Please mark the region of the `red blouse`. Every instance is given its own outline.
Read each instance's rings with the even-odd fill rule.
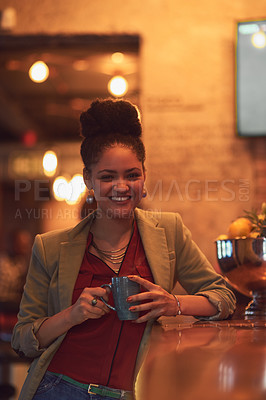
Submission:
[[[131,321],[120,321],[115,311],[109,310],[111,312],[98,319],[90,319],[70,329],[53,358],[48,368],[49,371],[63,374],[83,383],[92,383],[127,390],[132,390],[135,364],[139,346],[146,324],[137,324]],[[88,237],[88,243],[75,285],[72,300],[72,305],[76,301],[85,287],[97,287],[105,283],[110,283],[112,276],[117,276],[110,267],[96,256],[90,253],[88,249],[93,237],[91,232]],[[138,275],[153,282],[152,274],[147,261],[136,222],[133,234],[119,271],[118,276],[126,276],[131,274]],[[113,305],[112,295],[109,296],[109,303]]]

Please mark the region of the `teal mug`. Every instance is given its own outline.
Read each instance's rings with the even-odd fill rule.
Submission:
[[[115,308],[109,304],[101,297],[101,300],[111,309],[117,312],[118,318],[121,320],[136,320],[139,316],[139,312],[133,312],[129,310],[130,307],[139,304],[139,302],[134,302],[128,303],[126,299],[130,296],[140,293],[140,286],[137,282],[131,281],[127,276],[120,277],[112,277],[112,284],[104,284],[100,287],[109,287],[112,292]]]

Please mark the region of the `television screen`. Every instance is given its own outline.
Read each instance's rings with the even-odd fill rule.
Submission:
[[[237,133],[241,136],[266,136],[266,20],[239,22],[237,24],[236,68],[236,107]]]

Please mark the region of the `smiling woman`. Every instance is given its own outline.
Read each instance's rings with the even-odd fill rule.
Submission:
[[[100,161],[91,167],[90,175],[85,168],[84,174],[86,184],[89,189],[94,188],[94,195],[98,205],[98,209],[103,211],[103,217],[126,218],[133,218],[133,212],[135,208],[139,203],[142,197],[145,176],[142,165],[132,150],[121,145],[117,145],[104,151]]]
[[[136,206],[139,204],[142,197],[145,177],[145,170],[144,166],[145,156],[145,151],[144,146],[140,138],[142,130],[139,118],[138,110],[127,101],[119,101],[107,100],[103,102],[95,101],[87,111],[81,114],[81,130],[84,138],[81,148],[81,154],[85,166],[84,171],[84,180],[89,190],[93,189],[98,208],[102,212],[103,224],[106,224],[106,219],[115,218],[124,218],[132,220],[134,217],[133,212]],[[118,114],[122,118],[115,118]]]
[[[93,190],[97,206],[98,222],[93,224],[91,231],[94,235],[91,252],[97,256],[101,256],[99,249],[103,248],[109,252],[117,252],[117,248],[122,250],[129,242],[132,232],[132,226],[134,219],[134,210],[142,200],[145,176],[144,162],[145,158],[145,150],[141,138],[141,127],[138,110],[127,101],[119,101],[108,100],[104,101],[95,101],[87,111],[81,114],[81,131],[84,138],[81,148],[81,153],[85,167],[84,172],[84,180],[89,191]],[[116,219],[120,220],[118,229],[113,230],[112,226]],[[105,262],[117,273],[117,268],[105,258]],[[104,233],[110,229],[114,232],[112,238]],[[123,117],[118,119],[114,116],[119,115]]]
[[[126,100],[97,100],[80,116],[82,138],[81,153],[84,164],[84,180],[90,194],[94,192],[97,209],[72,229],[50,232],[36,237],[28,276],[12,341],[13,349],[35,359],[21,393],[20,400],[94,399],[95,393],[98,399],[133,399],[134,385],[142,360],[153,322],[161,316],[193,315],[201,319],[214,320],[227,318],[233,313],[235,306],[234,294],[227,288],[222,277],[216,273],[191,238],[178,213],[159,213],[143,211],[137,207],[145,193],[145,149],[141,138],[142,129],[137,108]],[[142,291],[127,298],[130,311],[140,315],[133,321],[120,321],[115,311],[110,311],[102,300],[113,304],[113,300],[107,285],[117,276],[126,277],[142,286]],[[174,296],[171,292],[178,281],[189,294]]]

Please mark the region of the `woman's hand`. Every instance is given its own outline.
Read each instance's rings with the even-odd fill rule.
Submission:
[[[148,291],[129,297],[128,302],[140,301],[140,302],[144,301],[146,303],[130,307],[131,312],[146,311],[148,312],[136,320],[135,322],[141,323],[161,316],[177,316],[178,311],[182,311],[182,315],[199,316],[205,316],[203,317],[213,316],[217,314],[219,310],[203,295],[180,295],[178,297],[180,307],[179,307],[174,296],[163,289],[159,286],[152,283],[138,276],[130,275],[129,278],[133,281],[137,282],[144,287]]]
[[[176,316],[178,309],[177,303],[173,295],[170,294],[165,290],[159,286],[148,281],[138,276],[130,275],[129,279],[138,283],[147,290],[147,291],[134,295],[130,296],[127,301],[130,302],[140,301],[145,303],[135,306],[130,307],[131,312],[138,312],[147,311],[147,313],[136,320],[135,322],[140,323],[145,322],[151,319],[157,318],[161,316]]]
[[[108,289],[103,288],[99,287],[88,287],[83,290],[81,294],[77,300],[69,309],[69,321],[73,326],[81,323],[88,319],[97,319],[101,317],[105,314],[109,312],[110,310],[100,299],[102,296],[107,303],[108,301]],[[94,306],[92,300],[94,300],[96,304]]]
[[[94,319],[100,318],[105,314],[109,312],[109,308],[98,298],[102,297],[108,302],[109,291],[100,287],[90,287],[84,289],[78,299],[73,305],[46,319],[42,324],[36,334],[37,340],[38,338],[40,348],[45,348],[51,344],[56,338],[65,333],[74,326],[80,324],[89,318]],[[92,302],[93,299],[98,300],[94,306]]]

